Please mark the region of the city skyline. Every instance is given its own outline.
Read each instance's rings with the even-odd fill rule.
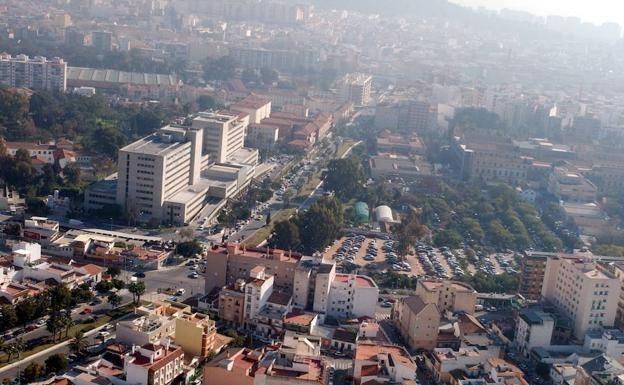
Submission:
[[[582,22],[590,22],[596,24],[615,22],[624,25],[624,16],[619,16],[615,17],[614,15],[624,15],[624,3],[618,3],[607,0],[599,0],[592,2],[554,0],[545,2],[537,0],[451,0],[451,2],[470,7],[484,7],[489,9],[498,10],[506,8],[530,12],[539,16],[558,15],[568,17],[572,16],[581,18]]]

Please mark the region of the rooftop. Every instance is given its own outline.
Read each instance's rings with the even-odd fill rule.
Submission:
[[[344,283],[348,283],[349,281],[353,281],[357,287],[366,287],[373,288],[378,286],[375,283],[371,278],[367,276],[348,274],[336,274],[335,279],[338,282]]]
[[[401,346],[361,343],[357,345],[355,357],[355,361],[377,361],[379,355],[390,355],[394,361],[410,368],[416,369],[416,364],[412,359],[407,351]]]
[[[73,81],[107,82],[120,84],[127,83],[141,85],[176,86],[180,83],[175,75],[169,75],[149,73],[144,73],[128,72],[109,69],[98,69],[79,67],[70,67],[67,68],[67,81]]]

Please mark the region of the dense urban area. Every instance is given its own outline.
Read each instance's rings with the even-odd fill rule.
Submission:
[[[2,384],[97,385],[624,385],[624,41],[620,24],[591,24],[579,17],[537,16],[525,11],[473,9],[442,0],[0,0],[0,380]]]

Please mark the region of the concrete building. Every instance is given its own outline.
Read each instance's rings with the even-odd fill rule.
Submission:
[[[24,221],[24,227],[22,233],[23,238],[28,241],[33,241],[38,243],[45,247],[47,245],[54,241],[59,235],[59,222],[51,220],[45,217],[36,217],[34,216]]]
[[[325,314],[328,309],[328,303],[331,286],[336,276],[336,264],[325,260],[321,257],[313,256],[302,256],[296,268],[293,283],[293,305],[304,310]]]
[[[402,336],[410,350],[424,349],[431,350],[436,346],[440,324],[440,312],[436,303],[426,303],[418,296],[403,297],[396,303],[392,313],[392,318]]]
[[[10,87],[20,87],[43,90],[65,92],[67,87],[67,63],[60,58],[54,58],[49,60],[44,57],[38,56],[31,58],[25,55],[18,55],[14,57],[7,54],[0,54],[0,84]]]
[[[92,45],[97,51],[101,53],[110,52],[112,49],[112,40],[113,34],[109,31],[92,31],[91,34],[91,41]]]
[[[571,171],[564,167],[556,167],[554,171],[550,175],[548,189],[549,191],[563,201],[576,203],[591,203],[596,201],[598,189],[595,185],[579,173]]]
[[[185,354],[200,357],[206,357],[215,349],[216,345],[215,339],[216,335],[216,329],[215,322],[207,315],[198,313],[192,314],[184,314],[180,317],[176,319],[175,334],[175,343],[181,347]]]
[[[469,285],[458,281],[438,280],[428,280],[419,280],[416,290],[415,295],[420,297],[424,303],[428,303],[436,304],[438,308],[442,312],[446,311],[457,312],[464,312],[468,314],[474,314],[477,297],[476,291]]]
[[[584,350],[588,352],[599,352],[604,354],[617,360],[620,364],[624,364],[624,331],[613,328],[615,329],[610,329],[590,331],[585,335],[583,346]]]
[[[342,81],[342,89],[341,91],[343,100],[347,102],[351,102],[358,106],[367,106],[371,100],[371,96],[372,76],[364,74],[353,73],[345,76]]]
[[[407,381],[413,381],[416,375],[417,366],[407,351],[402,346],[386,345],[381,345],[366,343],[361,343],[357,345],[356,352],[353,363],[353,375],[355,384],[378,383],[404,383]]]
[[[490,358],[498,358],[500,350],[479,349],[478,347],[464,347],[457,350],[446,348],[436,348],[429,354],[425,354],[425,366],[432,372],[433,378],[437,383],[450,383],[452,371],[461,370],[469,377],[476,377],[483,372],[483,364]]]
[[[271,111],[271,100],[253,94],[229,106],[229,110],[236,113],[240,116],[249,115],[249,124],[258,124],[264,119],[270,117]]]
[[[302,254],[275,249],[247,248],[243,245],[231,243],[224,246],[213,246],[206,254],[205,259],[207,263],[207,268],[205,274],[205,291],[208,293],[216,287],[221,287],[235,283],[238,279],[247,280],[252,269],[260,265],[265,268],[265,273],[274,277],[274,289],[291,293],[293,289],[293,285],[296,268]]]
[[[615,319],[621,287],[619,279],[595,263],[591,257],[582,256],[576,258],[549,257],[546,266],[544,282],[541,296],[550,302],[563,314],[573,321],[574,336],[582,340],[588,331],[613,326]]]
[[[203,133],[202,155],[204,159],[201,164],[207,165],[209,162],[214,163],[224,163],[231,160],[237,152],[244,147],[245,133],[249,123],[249,115],[245,114],[243,118],[233,114],[207,112],[200,112],[193,120],[192,126],[196,129],[201,129]]]
[[[514,343],[518,351],[526,357],[528,357],[532,349],[536,347],[545,347],[550,346],[555,325],[555,321],[552,316],[546,313],[529,309],[525,309],[520,312],[516,325],[516,330]]]
[[[376,284],[370,277],[361,275],[349,274],[336,274],[331,284],[326,309],[326,315],[341,319],[346,319],[362,317],[374,317],[379,295],[379,290]]]
[[[547,256],[542,254],[537,253],[527,252],[522,259],[520,273],[521,277],[519,286],[518,293],[528,300],[535,301],[540,300],[541,296],[542,287],[544,280],[544,274],[547,260]]]
[[[153,134],[128,145],[119,150],[118,163],[117,203],[126,209],[131,216],[142,222],[165,223],[184,223],[189,218],[183,218],[179,207],[171,207],[167,212],[165,202],[179,192],[198,183],[200,178],[202,131],[180,126],[166,126]]]
[[[139,347],[133,346],[132,352],[127,358],[124,369],[127,382],[133,384],[158,385],[168,385],[181,378],[184,372],[184,353],[181,347],[180,347],[167,342],[163,344],[147,344]]]

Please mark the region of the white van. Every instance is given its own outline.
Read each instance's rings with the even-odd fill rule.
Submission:
[[[180,296],[185,294],[185,292],[186,292],[184,288],[181,288],[177,290],[176,295]]]

